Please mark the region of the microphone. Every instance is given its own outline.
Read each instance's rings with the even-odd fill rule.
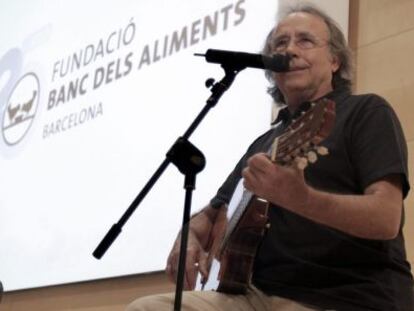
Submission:
[[[290,55],[276,54],[271,57],[265,55],[231,51],[212,49],[208,49],[205,54],[196,53],[195,56],[204,56],[207,62],[216,63],[220,64],[224,67],[229,67],[235,70],[241,70],[247,68],[247,67],[254,68],[270,70],[276,72],[285,72],[289,70],[289,62],[291,58]]]

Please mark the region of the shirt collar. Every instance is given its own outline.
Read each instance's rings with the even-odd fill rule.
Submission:
[[[290,124],[291,121],[299,116],[302,112],[306,111],[310,108],[311,104],[310,102],[303,102],[293,114],[291,114],[287,106],[284,107],[279,110],[277,117],[272,123],[272,126],[280,122],[285,125]],[[347,96],[351,93],[349,87],[340,87],[317,99],[315,102],[324,98],[331,99],[337,104],[341,102]]]
[[[287,124],[291,122],[291,120],[295,118],[300,115],[303,111],[307,111],[308,110],[310,106],[310,102],[303,102],[293,114],[292,115],[287,106],[279,110],[278,116],[272,124],[276,124],[280,122],[283,124]]]

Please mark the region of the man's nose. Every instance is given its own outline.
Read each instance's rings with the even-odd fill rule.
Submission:
[[[285,51],[288,55],[289,54],[296,55],[297,53],[298,46],[297,45],[295,41],[295,40],[291,39],[293,40],[289,40],[289,43],[288,41]]]

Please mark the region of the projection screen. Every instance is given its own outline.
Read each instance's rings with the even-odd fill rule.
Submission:
[[[120,217],[162,161],[171,145],[187,128],[211,94],[204,84],[207,78],[221,79],[224,73],[219,65],[206,63],[203,57],[195,57],[193,53],[203,53],[209,48],[260,53],[265,37],[275,23],[278,4],[277,0],[213,0],[205,1],[183,0],[54,1],[28,0],[1,1],[0,19],[2,38],[0,45],[0,250],[0,279],[7,291],[162,270],[170,247],[180,226],[184,201],[183,176],[172,164],[136,211],[106,255],[99,261],[92,257],[92,252],[108,230]],[[189,140],[205,154],[207,166],[197,177],[193,201],[193,211],[204,207],[253,139],[268,129],[271,119],[271,98],[265,93],[268,85],[262,70],[246,69],[239,74],[231,88],[211,111]],[[348,1],[318,1],[347,29]]]

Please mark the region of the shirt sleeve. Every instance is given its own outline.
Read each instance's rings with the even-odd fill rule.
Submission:
[[[234,169],[230,174],[222,185],[218,190],[216,195],[211,199],[210,204],[213,208],[220,208],[223,204],[227,204],[229,203],[235,188],[237,184],[241,177],[241,173],[244,166],[243,165],[245,157],[244,155],[238,163]]]
[[[392,107],[382,98],[373,94],[360,108],[352,126],[351,140],[352,152],[352,159],[354,163],[360,183],[364,189],[373,183],[388,175],[396,174],[401,175],[403,196],[406,197],[409,191],[410,187],[408,179],[407,148],[406,141],[399,121]]]

